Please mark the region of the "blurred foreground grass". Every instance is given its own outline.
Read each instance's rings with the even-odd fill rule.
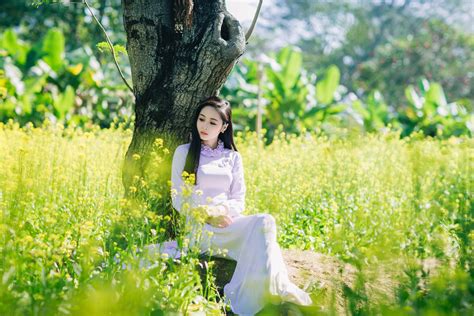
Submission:
[[[246,214],[272,213],[278,221],[278,237],[281,247],[311,250],[334,256],[357,267],[359,276],[355,287],[342,289],[347,311],[353,314],[414,314],[447,315],[472,313],[474,292],[473,269],[474,228],[472,199],[474,144],[471,138],[430,139],[417,134],[400,140],[397,133],[331,138],[320,135],[296,136],[280,134],[269,147],[259,149],[254,132],[237,135],[236,144],[243,157],[247,187]],[[118,127],[103,130],[93,127],[86,130],[46,123],[43,128],[23,127],[10,123],[0,126],[0,277],[0,315],[8,314],[143,315],[155,311],[178,310],[202,310],[207,315],[220,315],[224,307],[217,299],[218,294],[212,287],[205,289],[200,284],[195,260],[184,260],[178,264],[167,258],[158,258],[155,267],[141,270],[132,254],[145,245],[157,242],[169,223],[169,217],[142,205],[131,207],[123,197],[121,166],[132,132]],[[398,280],[396,287],[381,289],[377,295],[366,290],[373,274],[381,271]],[[333,300],[321,287],[313,286],[310,290],[321,314],[334,312]],[[432,275],[426,273],[418,260],[436,259],[439,273]],[[132,270],[122,270],[117,258],[132,265]]]

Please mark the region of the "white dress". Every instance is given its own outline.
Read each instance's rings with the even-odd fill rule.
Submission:
[[[274,217],[268,214],[245,215],[241,214],[245,206],[245,185],[242,158],[239,152],[224,147],[223,143],[219,138],[217,148],[213,149],[201,143],[200,163],[197,174],[197,182],[195,189],[202,190],[202,195],[192,193],[192,207],[200,204],[215,205],[222,204],[227,206],[228,214],[233,220],[232,224],[221,229],[204,223],[200,245],[201,253],[205,253],[212,249],[212,255],[231,258],[237,262],[235,271],[230,282],[224,286],[224,295],[233,312],[239,315],[254,315],[270,302],[276,304],[283,302],[291,302],[301,305],[311,305],[312,301],[309,295],[289,280],[288,274],[277,239],[276,223]],[[180,193],[183,182],[181,177],[190,143],[179,145],[173,155],[172,170],[172,187],[178,194],[172,194],[173,207],[180,213],[182,200]],[[162,244],[148,245],[148,250],[167,254],[175,258],[181,257],[176,241],[169,241]],[[215,253],[220,249],[227,249],[227,255],[219,255]],[[209,238],[207,231],[214,232]]]

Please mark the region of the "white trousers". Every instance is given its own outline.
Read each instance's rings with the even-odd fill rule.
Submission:
[[[278,304],[285,302],[290,302],[301,305],[311,305],[312,301],[308,293],[299,288],[289,280],[287,269],[277,239],[276,223],[274,217],[269,214],[257,214],[253,215],[243,215],[233,218],[233,223],[226,227],[222,228],[215,227],[205,224],[203,228],[200,244],[201,253],[207,253],[210,248],[214,256],[231,258],[237,262],[233,276],[229,283],[224,286],[224,292],[226,303],[230,304],[232,311],[239,315],[254,315],[269,303]],[[175,240],[161,244],[149,245],[148,249],[162,253],[166,253],[175,258],[179,258],[180,254]],[[219,250],[227,249],[227,256],[215,254]],[[206,232],[213,232],[211,236]]]

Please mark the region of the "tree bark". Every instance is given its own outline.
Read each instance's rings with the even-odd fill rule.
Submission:
[[[163,138],[165,146],[173,153],[178,144],[188,142],[191,129],[191,115],[198,102],[212,95],[217,95],[237,60],[245,51],[245,35],[240,24],[226,9],[224,0],[194,0],[194,7],[191,0],[122,0],[124,25],[127,37],[127,50],[130,61],[135,101],[135,123],[133,137],[125,158],[122,177],[127,197],[134,175],[143,176],[149,160],[150,148],[157,137]],[[188,9],[181,6],[183,2],[191,3],[190,24],[184,23],[175,18],[175,12]],[[163,179],[169,180],[169,173],[163,173]],[[138,154],[141,158],[137,160],[132,159],[134,154]]]

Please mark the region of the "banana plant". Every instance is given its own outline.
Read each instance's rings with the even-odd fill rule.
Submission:
[[[403,135],[408,135],[415,131],[421,131],[428,136],[457,135],[465,134],[472,135],[473,131],[474,115],[468,109],[471,103],[461,100],[454,102],[448,103],[441,85],[435,82],[430,83],[426,78],[420,78],[418,86],[418,91],[412,84],[405,88],[405,95],[408,102],[408,106],[404,112],[400,112],[398,118],[404,127]]]
[[[258,68],[263,67],[263,63],[261,60],[257,61],[253,59],[246,58],[239,62],[238,66],[234,67],[226,83],[222,89],[222,94],[234,105],[232,112],[235,130],[244,130],[245,127],[256,125],[258,95],[259,84],[266,84],[263,80],[259,80]]]
[[[303,126],[301,118],[306,112],[306,101],[309,91],[307,85],[308,79],[306,73],[302,67],[302,53],[298,50],[292,47],[285,47],[276,54],[269,56],[276,61],[265,68],[266,77],[269,83],[266,87],[264,96],[269,102],[265,108],[264,119],[269,127],[273,130],[281,124],[285,132],[292,133],[300,133]]]
[[[48,31],[43,41],[42,46],[43,60],[50,66],[53,71],[58,72],[64,67],[65,63],[65,39],[61,29],[53,28]]]
[[[245,105],[241,107],[236,107],[234,114],[238,121],[243,121],[242,125],[255,125],[259,84],[263,92],[263,98],[266,103],[263,116],[263,126],[267,131],[267,137],[272,138],[275,130],[281,125],[284,131],[290,133],[299,133],[304,129],[313,129],[328,117],[344,110],[345,106],[334,101],[334,96],[339,85],[340,73],[337,67],[333,66],[328,69],[323,79],[319,80],[313,87],[316,91],[316,106],[308,107],[312,81],[302,66],[302,54],[298,49],[291,47],[285,47],[275,54],[268,55],[261,55],[255,60],[246,59],[233,72],[224,88],[223,92],[233,103]],[[265,74],[260,76],[259,71]]]
[[[17,36],[13,29],[7,29],[2,35],[0,39],[0,43],[2,48],[4,52],[3,54],[4,56],[9,55],[19,63],[17,64],[24,65],[26,62],[28,53],[31,49],[30,45],[20,41]]]
[[[227,83],[224,87],[223,92],[233,103],[244,105],[234,109],[233,114],[241,127],[250,125],[254,126],[256,121],[258,96],[259,89],[261,89],[261,95],[265,104],[263,110],[263,127],[267,132],[267,139],[273,138],[273,133],[280,124],[285,132],[298,133],[302,126],[301,116],[304,112],[308,93],[306,73],[302,67],[302,56],[300,51],[291,47],[285,47],[277,53],[268,55],[261,54],[254,60],[246,59],[241,62],[240,67],[235,67]]]
[[[339,68],[335,65],[331,65],[327,70],[321,80],[317,80],[315,88],[316,94],[316,104],[302,115],[302,119],[304,120],[306,128],[311,129],[311,127],[317,126],[326,121],[329,116],[338,114],[347,108],[346,104],[336,102],[335,98],[335,94],[340,84],[340,73]]]
[[[390,123],[394,123],[389,108],[384,99],[382,94],[377,90],[372,90],[369,94],[365,103],[358,99],[352,102],[352,108],[358,116],[366,131],[371,132],[377,131],[384,127]]]
[[[92,118],[101,123],[105,121],[112,121],[116,104],[120,105],[122,101],[120,97],[122,88],[106,77],[98,61],[90,48],[86,46],[68,53],[66,59],[65,46],[65,37],[60,29],[52,28],[45,35],[43,39],[33,43],[27,43],[21,40],[12,29],[5,30],[0,36],[0,121],[6,121],[12,117],[21,124],[28,122],[40,124],[49,113],[66,123],[72,121],[79,123],[88,121]],[[75,111],[80,103],[83,107],[82,111]]]
[[[6,106],[0,114],[5,117],[15,117],[22,123],[29,121],[41,121],[45,112],[54,111],[63,118],[65,113],[72,109],[73,103],[69,102],[72,93],[74,99],[74,92],[71,87],[63,93],[61,87],[64,81],[64,73],[68,72],[64,53],[65,49],[65,39],[61,29],[51,28],[42,40],[32,44],[21,41],[12,29],[7,29],[0,38],[0,48],[3,56],[0,67],[3,71],[2,90],[2,102]],[[69,100],[59,106],[58,101]],[[48,102],[55,98],[57,102]]]

